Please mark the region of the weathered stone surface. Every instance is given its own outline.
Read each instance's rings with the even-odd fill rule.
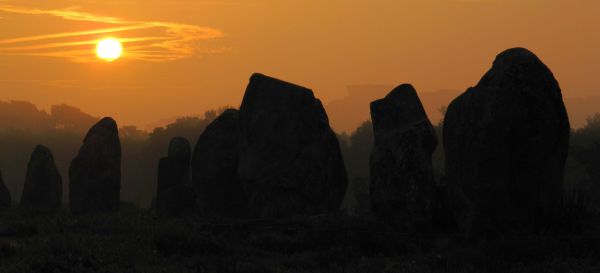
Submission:
[[[168,156],[160,159],[158,167],[158,178],[157,193],[155,203],[155,208],[159,214],[168,215],[178,215],[193,209],[193,203],[192,192],[190,186],[190,162],[191,148],[188,140],[181,137],[175,137],[170,142]]]
[[[460,229],[468,236],[497,231],[526,231],[536,227],[544,215],[551,213],[561,199],[564,168],[569,142],[569,122],[558,83],[549,69],[531,52],[522,48],[513,48],[498,55],[493,65],[476,86],[467,90],[449,105],[444,124],[444,144],[446,152],[446,172],[449,196]]]
[[[28,164],[26,177],[22,195],[20,202],[20,209],[39,212],[47,212],[60,209],[62,202],[62,178],[57,169],[51,152],[46,146],[37,145],[32,153]]]
[[[317,214],[339,209],[347,184],[346,174],[337,138],[329,125],[327,116],[320,101],[315,98],[311,90],[259,74],[253,74],[246,90],[240,109],[240,151],[238,172],[249,201],[248,206],[252,215],[262,217],[274,217],[295,214]]]
[[[230,108],[224,112],[207,127],[199,138],[194,150],[192,162],[192,174],[194,187],[203,214],[211,216],[232,217],[247,217],[247,199],[238,175],[239,147],[239,111]]]
[[[1,172],[0,173],[0,209],[5,208],[9,208],[11,205],[11,197],[10,193],[8,189],[5,185],[3,180]]]
[[[110,211],[118,210],[120,202],[121,172],[121,146],[116,122],[111,118],[106,118],[102,119],[89,130],[85,138],[77,156],[72,160],[69,170],[70,183],[69,192],[71,211],[75,213],[84,213]]]
[[[371,103],[371,114],[375,139],[370,159],[370,191],[373,212],[393,220],[397,219],[406,224],[424,224],[431,219],[431,214],[435,196],[435,181],[432,163],[432,155],[438,143],[436,134],[427,116],[414,88],[408,84],[403,84],[393,90],[384,98]]]

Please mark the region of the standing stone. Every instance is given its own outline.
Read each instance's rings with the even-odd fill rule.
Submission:
[[[20,204],[20,208],[27,211],[44,212],[54,211],[60,209],[62,201],[62,178],[57,169],[51,152],[46,146],[37,145],[32,153],[28,164],[26,177]]]
[[[11,205],[11,197],[10,193],[8,189],[5,185],[2,177],[2,173],[0,171],[0,209],[7,208],[9,208]]]
[[[565,160],[567,156],[570,126],[559,86],[550,70],[531,52],[522,48],[513,48],[498,55],[493,65],[476,86],[467,90],[449,105],[444,124],[444,145],[446,152],[446,172],[449,196],[459,227],[467,237],[489,234],[498,231],[526,232],[538,227],[544,216],[552,213],[561,200]]]
[[[408,225],[423,225],[428,223],[431,218],[435,195],[435,181],[432,163],[432,155],[438,143],[435,131],[425,112],[420,100],[414,88],[408,84],[403,84],[393,90],[384,98],[370,103],[374,134],[374,145],[371,152],[370,161],[370,191],[373,212],[396,222]]]
[[[190,164],[191,150],[189,141],[181,137],[175,137],[170,142],[168,156],[160,159],[158,169],[158,179],[157,192],[155,204],[157,212],[160,214],[174,216],[190,210],[193,206],[192,202],[190,184]]]
[[[202,210],[202,214],[210,216],[233,217],[247,217],[247,199],[238,175],[239,139],[239,110],[229,109],[224,112],[207,127],[199,138],[194,150],[192,162],[192,170],[193,184]]]
[[[117,123],[111,118],[107,117],[102,119],[89,130],[85,138],[77,156],[72,160],[69,170],[70,182],[70,201],[71,211],[75,213],[81,213],[113,211],[118,209],[120,202],[121,172],[121,147],[119,137]]]
[[[330,127],[326,113],[320,101],[315,98],[311,90],[259,74],[254,74],[251,78],[243,99],[239,112],[240,137],[239,176],[248,198],[248,205],[252,215],[260,217],[275,217],[296,214],[317,214],[339,210],[347,185],[347,179],[337,137]]]

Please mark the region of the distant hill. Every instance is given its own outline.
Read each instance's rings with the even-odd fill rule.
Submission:
[[[165,127],[176,122],[179,119],[188,117],[197,118],[201,118],[204,116],[199,114],[197,115],[173,116],[174,117],[165,118],[152,122],[142,125],[141,125],[140,129],[148,132],[152,132],[155,128],[158,128]]]
[[[22,129],[34,131],[41,131],[49,129],[62,128],[66,128],[84,132],[99,119],[98,118],[83,112],[78,108],[64,104],[58,105],[53,105],[49,113],[43,110],[39,110],[36,105],[29,102],[21,101],[0,101],[0,129]]]
[[[59,105],[52,105],[50,115],[52,125],[59,128],[70,128],[74,129],[78,131],[86,132],[91,126],[97,122],[99,118],[83,112],[78,108],[64,104]]]
[[[99,118],[89,114],[76,107],[64,104],[52,106],[49,113],[44,110],[40,110],[36,105],[25,101],[0,101],[0,130],[5,130],[10,128],[37,131],[58,128],[66,128],[85,133]],[[357,85],[349,86],[347,96],[341,99],[331,101],[325,105],[332,127],[338,132],[352,132],[364,121],[370,119],[369,102],[382,98],[394,87],[390,85],[379,85],[369,84],[367,85]],[[598,96],[576,97],[565,97],[564,101],[568,111],[572,128],[578,128],[584,125],[588,117],[600,111],[600,95]],[[462,92],[454,90],[442,90],[433,92],[418,92],[431,121],[436,124],[442,117],[440,109],[447,105]],[[138,125],[138,128],[151,133],[155,128],[162,127],[175,122],[179,117],[172,117],[144,125]],[[192,115],[192,117],[201,117],[204,115]]]
[[[51,118],[45,111],[39,110],[37,108],[34,104],[22,101],[0,101],[0,128],[3,129],[13,128],[28,129],[33,129],[37,130],[49,126]]]

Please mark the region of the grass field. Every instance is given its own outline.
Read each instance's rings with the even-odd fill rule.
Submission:
[[[26,216],[13,211],[0,212],[0,272],[262,272],[566,272],[600,272],[600,233],[589,226],[577,233],[559,233],[520,237],[504,237],[468,243],[458,239],[455,235],[442,233],[408,234],[368,216],[349,216],[341,214],[291,218],[282,220],[237,220],[209,219],[191,216],[176,218],[158,218],[148,209],[126,208],[116,213],[91,216],[73,216],[65,212],[43,216]]]

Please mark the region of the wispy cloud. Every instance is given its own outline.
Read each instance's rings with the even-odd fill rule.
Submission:
[[[100,23],[115,26],[80,31],[62,32],[5,39],[0,39],[0,54],[7,55],[23,55],[67,58],[74,61],[87,62],[95,59],[92,45],[98,42],[97,34],[119,35],[119,40],[125,45],[125,55],[127,59],[147,61],[163,61],[176,60],[191,57],[201,53],[222,52],[223,49],[208,50],[200,47],[198,42],[222,37],[223,33],[217,29],[195,25],[170,22],[154,21],[135,21],[114,17],[67,9],[54,9],[48,10],[6,5],[0,5],[0,12],[28,15],[38,15],[56,17],[67,20]],[[161,34],[154,36],[142,35],[139,30],[150,30]]]

